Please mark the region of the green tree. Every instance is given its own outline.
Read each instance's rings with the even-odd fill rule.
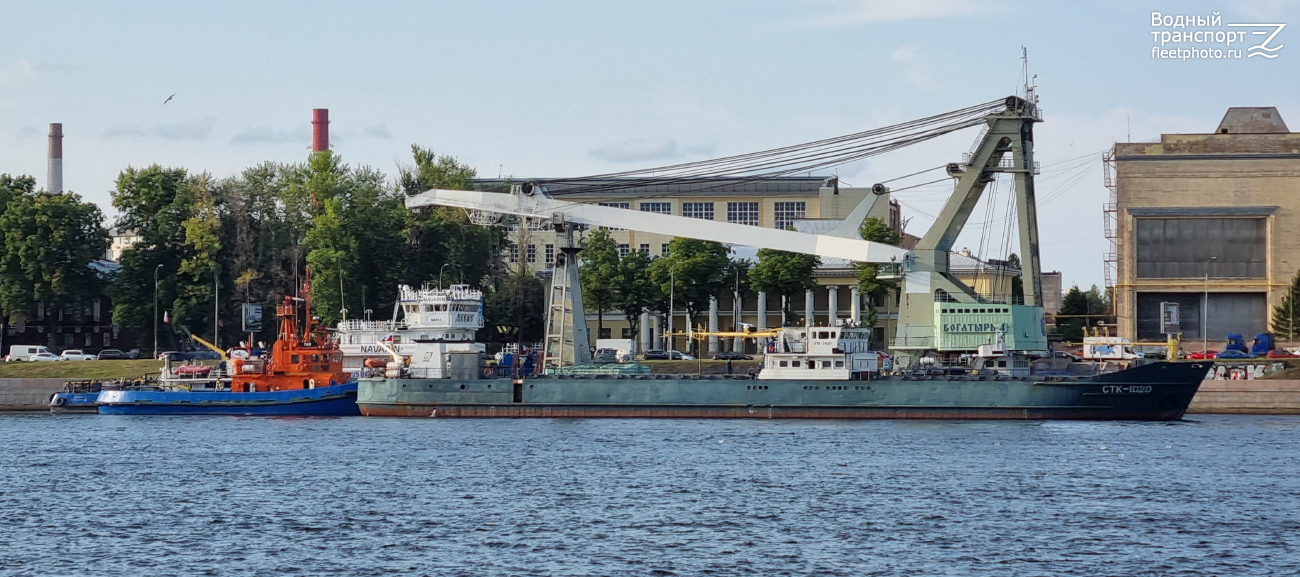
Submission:
[[[889,289],[895,288],[895,283],[878,280],[878,263],[856,262],[854,266],[859,287],[860,295],[867,297],[869,302],[882,298]],[[869,217],[864,220],[859,229],[860,236],[864,240],[897,246],[901,244],[902,236],[900,232],[891,227],[883,220],[876,217]],[[874,325],[876,321],[876,313],[874,307],[865,305],[863,324],[869,327]]]
[[[614,292],[613,307],[624,312],[633,335],[639,335],[641,314],[654,307],[654,303],[663,301],[658,286],[651,279],[651,271],[652,260],[647,254],[640,251],[632,251],[619,260],[613,286],[617,287]],[[644,348],[649,343],[639,343]]]
[[[1300,299],[1300,271],[1293,278],[1292,282],[1286,294],[1273,311],[1272,320],[1272,329],[1279,339],[1284,338],[1288,341],[1295,341],[1295,335],[1300,334],[1300,320],[1295,317],[1297,299]]]
[[[759,249],[758,254],[758,261],[750,271],[749,275],[751,282],[756,290],[783,297],[783,317],[790,318],[789,304],[794,295],[816,287],[816,281],[814,277],[814,270],[821,263],[818,256],[793,253],[769,249]]]
[[[402,280],[413,285],[436,279],[443,264],[451,264],[457,276],[475,287],[507,275],[501,257],[505,236],[504,229],[497,227],[483,227],[471,224],[463,210],[449,207],[428,207],[405,212],[405,255]],[[474,169],[458,162],[455,158],[412,145],[414,167],[402,167],[398,178],[400,191],[405,196],[412,196],[433,188],[464,190],[472,188],[471,180],[476,174]]]
[[[190,247],[186,243],[184,222],[191,218],[191,180],[184,168],[165,168],[153,165],[144,169],[128,168],[120,173],[113,196],[113,205],[120,212],[115,225],[118,229],[136,231],[142,239],[124,252],[120,260],[121,268],[113,284],[114,322],[133,330],[145,343],[154,339],[155,299],[155,274],[157,279],[158,317],[172,308],[179,295],[191,281],[179,274],[181,263],[190,256]],[[178,318],[177,322],[184,324],[190,319]]]
[[[584,308],[596,311],[598,320],[598,336],[603,332],[603,314],[615,306],[616,293],[621,287],[616,284],[619,276],[619,267],[620,259],[616,244],[607,229],[597,229],[591,232],[580,255],[581,263],[579,273]]]
[[[221,222],[217,212],[216,200],[209,186],[210,178],[204,173],[189,180],[189,217],[181,223],[184,234],[185,257],[181,260],[177,273],[187,278],[188,282],[178,287],[178,291],[172,307],[173,315],[191,329],[206,334],[207,328],[217,326],[221,319],[213,317],[214,282],[220,270],[218,255],[221,248]]]
[[[1094,313],[1091,300],[1086,292],[1080,290],[1078,286],[1073,286],[1063,297],[1059,315],[1088,315]],[[1057,321],[1057,329],[1065,342],[1081,342],[1084,336],[1084,328],[1091,325],[1091,319],[1083,317],[1073,318],[1066,317]]]
[[[494,287],[485,296],[485,331],[492,331],[498,326],[519,327],[518,339],[521,343],[542,341],[545,322],[545,302],[546,286],[537,276],[522,268],[511,271],[497,281]]]
[[[11,196],[0,219],[0,228],[3,232],[3,250],[0,254],[0,306],[11,316],[30,318],[40,305],[45,307],[45,318],[52,332],[63,312],[79,317],[86,306],[101,293],[100,279],[89,263],[101,258],[108,246],[108,236],[103,227],[103,215],[94,203],[85,202],[75,193],[52,194],[47,192],[32,192],[33,185],[20,184],[22,192]],[[12,180],[4,186],[13,191]]]
[[[727,287],[726,268],[729,261],[727,248],[720,243],[679,237],[670,240],[668,254],[654,259],[650,266],[650,279],[659,289],[661,295],[673,298],[673,311],[685,309],[691,322],[702,311],[707,310],[710,298]],[[653,308],[666,311],[667,307],[666,297]]]

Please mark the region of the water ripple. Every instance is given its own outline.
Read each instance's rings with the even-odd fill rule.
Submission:
[[[485,575],[1182,575],[1268,575],[1300,573],[1300,467],[1294,454],[1300,419],[1280,417],[1199,417],[1178,423],[897,422],[166,418],[0,415],[0,552],[0,575]]]

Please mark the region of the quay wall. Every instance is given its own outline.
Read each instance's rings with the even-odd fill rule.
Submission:
[[[49,411],[49,398],[56,392],[61,391],[66,378],[0,378],[0,411]]]

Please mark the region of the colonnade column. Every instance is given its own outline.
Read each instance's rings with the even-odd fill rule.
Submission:
[[[805,326],[814,326],[814,310],[815,294],[812,289],[807,289],[805,292]]]
[[[828,288],[828,321],[827,325],[832,327],[836,326],[836,324],[838,313],[838,286],[834,285],[830,285]]]
[[[651,315],[647,312],[643,311],[639,317],[639,340],[638,344],[639,352],[643,352],[648,349],[653,348],[652,335],[653,328],[651,324]]]
[[[742,329],[742,318],[743,302],[739,292],[735,292],[733,296],[733,330],[740,333]],[[732,350],[738,352],[743,352],[743,337],[734,337],[732,344]]]
[[[850,314],[851,320],[855,326],[860,326],[862,321],[861,298],[859,287],[855,285],[850,286],[851,298],[851,303]]]
[[[760,291],[757,295],[757,310],[756,329],[759,331],[765,331],[767,328],[767,292]],[[759,354],[762,354],[766,352],[767,338],[759,338],[758,343]]]
[[[719,324],[719,304],[716,296],[711,296],[709,302],[708,332],[713,333],[718,332]],[[717,355],[720,351],[718,337],[711,335],[708,338],[708,352],[710,356]]]

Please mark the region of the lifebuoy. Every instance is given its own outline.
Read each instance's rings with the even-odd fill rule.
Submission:
[[[52,406],[59,407],[63,406],[66,402],[66,399],[57,393],[52,396],[50,403]]]
[[[483,373],[483,377],[486,378],[490,378],[492,375],[492,369],[490,368],[484,368]]]
[[[314,389],[316,387],[316,383],[315,379],[310,379],[309,383],[309,387],[310,389]]]

